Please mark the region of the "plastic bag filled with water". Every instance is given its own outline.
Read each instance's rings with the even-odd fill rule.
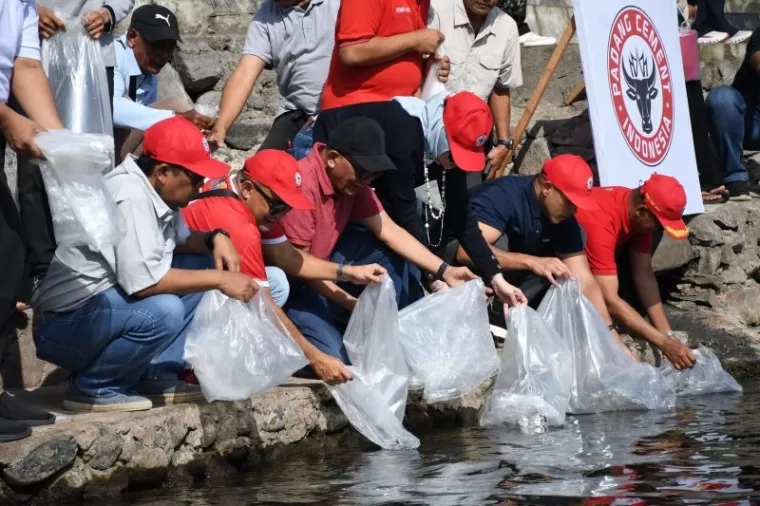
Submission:
[[[106,185],[103,175],[111,169],[114,150],[113,137],[104,135],[75,133],[69,130],[58,130],[38,133],[34,141],[47,159],[39,163],[50,207],[56,241],[59,246],[88,246],[95,250],[103,250],[117,244],[125,234],[126,228],[125,220]]]
[[[508,324],[508,333],[503,350],[500,370],[491,397],[487,400],[480,418],[480,426],[488,426],[502,424],[514,425],[529,430],[536,430],[548,426],[563,426],[570,398],[573,375],[571,352],[564,340],[531,308],[525,305],[505,310]]]
[[[740,384],[727,372],[722,367],[719,359],[711,349],[705,346],[693,351],[696,357],[696,364],[692,369],[677,370],[670,361],[665,361],[662,367],[662,373],[666,380],[675,390],[678,396],[700,395],[735,392],[742,392],[743,390]]]
[[[675,390],[665,382],[660,369],[633,360],[615,339],[594,306],[582,293],[577,280],[570,280],[551,288],[540,305],[538,313],[546,321],[564,338],[571,350],[574,375],[568,412],[574,414],[592,413],[621,410],[649,410],[672,408],[675,404]]]
[[[268,299],[259,290],[247,304],[230,298],[216,290],[205,293],[197,308],[185,344],[184,358],[193,368],[205,398],[210,402],[217,400],[243,400],[281,384],[295,372],[309,364],[301,350],[287,332],[272,308]]]
[[[72,18],[62,14],[66,29],[57,33],[53,37],[42,42],[42,62],[49,81],[58,112],[65,127],[77,133],[84,133],[113,135],[113,129],[108,79],[99,41],[90,38],[80,18]]]
[[[424,298],[400,311],[399,327],[401,334],[401,343],[406,360],[414,375],[424,386],[423,398],[428,402],[439,402],[458,398],[472,391],[498,371],[499,362],[493,342],[488,318],[484,285],[481,279],[476,279],[449,290],[440,291]]]

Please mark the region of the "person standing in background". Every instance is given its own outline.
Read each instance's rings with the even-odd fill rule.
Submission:
[[[532,31],[526,21],[527,13],[527,0],[498,0],[501,8],[510,16],[514,19],[517,24],[520,36],[519,39],[521,44],[527,47],[534,46],[540,46],[553,45],[557,42],[555,38],[541,36]]]

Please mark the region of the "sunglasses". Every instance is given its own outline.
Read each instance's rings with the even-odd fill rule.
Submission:
[[[175,169],[179,171],[184,173],[189,179],[193,186],[202,186],[205,180],[203,176],[190,171],[182,167],[176,166],[175,165]]]
[[[270,196],[265,193],[262,187],[255,182],[251,180],[249,180],[254,187],[257,191],[267,203],[269,207],[269,212],[270,216],[274,216],[278,215],[283,214],[291,210],[291,206],[290,206],[275,196]]]

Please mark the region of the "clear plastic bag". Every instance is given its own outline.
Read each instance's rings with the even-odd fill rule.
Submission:
[[[83,133],[113,135],[113,129],[108,79],[99,41],[91,39],[85,29],[81,19],[62,16],[67,30],[60,31],[51,38],[42,42],[42,62],[49,81],[58,112],[65,127],[77,133]]]
[[[421,99],[425,101],[438,94],[447,91],[444,83],[440,81],[438,76],[440,69],[440,61],[434,61],[430,66],[421,91]],[[443,44],[440,44],[435,54],[441,55],[441,56],[445,54]],[[434,59],[434,54],[429,57]]]
[[[74,133],[68,130],[41,132],[35,136],[35,142],[47,159],[39,162],[51,211],[56,242],[61,246],[89,246],[96,250],[103,250],[118,243],[125,234],[126,226],[123,216],[106,186],[103,174],[112,168],[113,138],[107,135]]]
[[[700,395],[743,391],[741,385],[727,372],[722,367],[720,361],[710,348],[702,347],[694,351],[697,361],[695,366],[690,369],[678,370],[667,360],[662,367],[662,372],[665,379],[675,390],[678,396]]]
[[[418,439],[404,428],[401,422],[388,407],[386,402],[379,390],[371,386],[369,380],[365,379],[362,372],[354,366],[347,367],[354,376],[353,380],[340,385],[328,386],[331,394],[353,427],[368,439],[382,448],[388,450],[414,449],[419,447],[420,443]]]
[[[664,380],[660,371],[650,365],[634,361],[614,339],[607,326],[590,301],[583,296],[576,280],[570,280],[550,289],[539,308],[538,314],[563,337],[571,348],[574,375],[568,412],[573,414],[592,413],[621,410],[658,409],[672,408],[675,404],[675,392]]]
[[[493,393],[486,403],[480,417],[480,426],[487,426],[505,423],[527,429],[541,429],[546,426],[563,426],[570,398],[573,375],[570,349],[562,338],[528,306],[521,306],[504,311],[508,316],[508,332],[502,355],[501,368],[496,380]]]
[[[288,379],[294,372],[306,366],[308,362],[300,349],[289,335],[260,291],[247,303],[229,298],[217,291],[206,292],[197,309],[186,340],[184,358],[193,368],[205,397],[209,402],[217,400],[243,400],[276,386]]]
[[[424,384],[423,398],[428,402],[438,402],[458,398],[472,391],[498,371],[499,362],[490,331],[483,280],[477,279],[452,289],[438,292],[422,299],[401,311],[399,315],[399,325],[402,349],[413,375]]]
[[[344,344],[353,366],[361,372],[368,385],[377,390],[385,400],[399,421],[403,420],[407,402],[409,370],[400,345],[398,315],[394,285],[389,276],[384,276],[381,285],[369,285],[361,295],[353,311],[344,336]]]

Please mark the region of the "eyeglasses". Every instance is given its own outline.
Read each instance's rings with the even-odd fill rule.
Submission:
[[[267,203],[269,207],[269,212],[270,216],[274,216],[278,215],[283,214],[291,210],[291,206],[285,203],[275,196],[270,196],[265,193],[261,186],[259,186],[255,181],[249,180],[257,191],[264,199]]]
[[[175,170],[176,169],[184,173],[189,178],[192,185],[195,186],[202,186],[204,182],[205,178],[200,175],[190,171],[182,167],[175,166]]]

